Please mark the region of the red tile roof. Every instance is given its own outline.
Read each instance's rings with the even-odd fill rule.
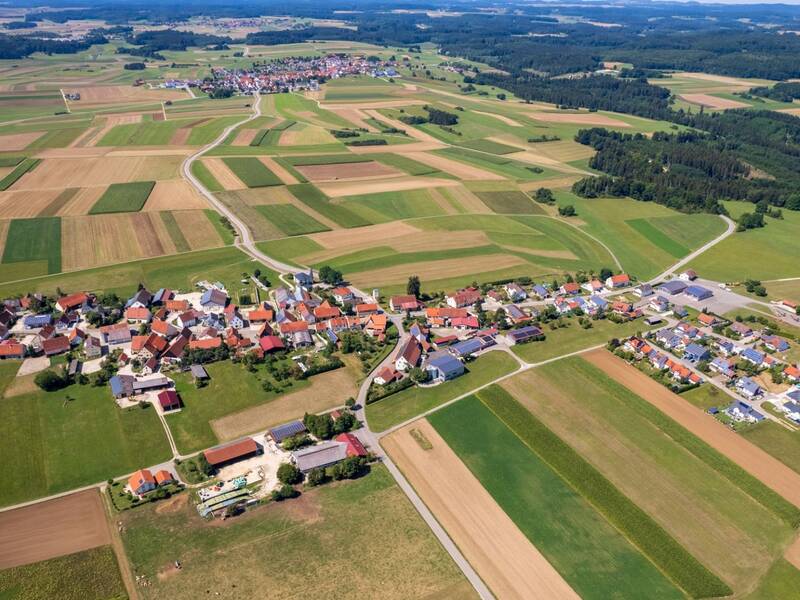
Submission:
[[[347,446],[347,456],[366,456],[367,452],[360,440],[354,435],[350,433],[342,433],[335,437],[336,441],[345,443]]]
[[[162,408],[165,409],[177,408],[180,407],[180,400],[179,396],[176,391],[172,390],[165,390],[158,393],[157,397]]]
[[[155,475],[155,479],[158,485],[162,485],[166,483],[170,483],[175,481],[175,477],[168,471],[163,469],[158,471]]]
[[[79,307],[85,303],[88,299],[88,295],[83,292],[79,292],[64,296],[63,296],[57,300],[57,304],[63,309],[67,310]]]
[[[262,308],[251,310],[248,314],[248,319],[253,322],[270,321],[274,318],[274,311],[270,309]]]
[[[268,352],[276,350],[280,350],[285,348],[284,344],[280,337],[276,336],[264,336],[259,339],[259,346],[264,352]]]
[[[69,339],[65,336],[57,336],[44,341],[42,345],[43,350],[46,355],[50,355],[68,351],[71,347]]]
[[[298,321],[296,322],[285,322],[280,325],[280,332],[283,334],[299,332],[304,331],[308,331],[309,327],[307,322],[302,321]]]
[[[170,311],[183,312],[189,309],[189,302],[186,300],[167,300],[163,305]]]
[[[256,443],[251,437],[246,439],[216,448],[209,449],[204,452],[206,459],[212,466],[224,463],[256,453],[259,449]]]
[[[149,320],[152,316],[148,308],[142,307],[129,307],[125,312],[125,318],[128,320]]]
[[[195,339],[189,341],[189,348],[193,350],[196,349],[201,349],[205,350],[214,349],[221,347],[222,343],[222,339],[218,337],[203,339],[199,340]]]
[[[15,356],[20,356],[24,355],[25,347],[20,343],[14,340],[6,340],[0,343],[0,356],[4,357]]]
[[[128,481],[129,487],[134,491],[138,489],[144,483],[156,484],[156,481],[149,469],[143,469],[138,471],[137,471],[131,475]]]

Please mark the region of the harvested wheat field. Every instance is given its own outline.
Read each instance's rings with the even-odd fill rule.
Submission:
[[[338,108],[332,111],[336,114],[359,128],[363,128],[374,133],[378,130],[364,120],[368,117],[360,109],[352,107],[348,108]]]
[[[231,145],[239,147],[247,146],[248,147],[260,130],[254,129],[240,129],[237,133]]]
[[[201,209],[208,208],[208,203],[195,190],[186,180],[166,180],[164,181],[158,181],[149,196],[143,210],[148,211],[178,210]]]
[[[443,213],[448,215],[455,214],[459,212],[454,205],[443,192],[444,191],[435,188],[428,191],[430,197],[443,212]]]
[[[597,113],[582,112],[574,113],[548,112],[540,111],[533,111],[526,114],[532,118],[543,122],[566,123],[572,123],[580,125],[591,125],[627,128],[631,126],[624,121],[616,119]]]
[[[17,151],[22,150],[46,133],[45,131],[33,131],[35,132],[30,132],[7,135],[0,136],[0,147],[4,151]]]
[[[272,401],[211,421],[210,425],[218,439],[223,442],[239,438],[257,431],[301,417],[306,413],[320,413],[326,410],[343,404],[345,398],[357,395],[358,388],[355,383],[355,375],[350,366],[313,376],[310,380],[310,385],[299,391],[283,395]]]
[[[84,147],[64,148],[57,148],[43,149],[34,155],[36,158],[45,159],[65,159],[88,158],[93,158],[106,156],[115,149],[112,147],[108,147],[82,146]]]
[[[192,129],[188,127],[184,127],[176,129],[170,139],[169,145],[178,146],[184,145],[186,144],[191,133]]]
[[[152,157],[148,156],[116,156],[112,157],[86,158],[80,160],[70,159],[45,159],[34,170],[28,173],[15,184],[14,190],[38,190],[55,189],[62,190],[68,187],[88,187],[138,181],[176,179],[181,161],[181,156]]]
[[[681,94],[679,97],[688,102],[714,109],[725,109],[746,108],[750,106],[745,103],[729,99],[721,98],[709,94],[699,93],[695,93],[693,94]]]
[[[263,156],[258,159],[286,185],[290,185],[299,183],[296,177],[285,168],[270,157]]]
[[[188,97],[186,92],[182,90],[150,89],[144,86],[137,86],[112,85],[108,86],[95,86],[64,88],[65,94],[79,93],[81,97],[80,101],[68,102],[74,108],[83,107],[90,105],[142,102],[182,99]]]
[[[389,240],[386,244],[400,252],[414,252],[435,251],[474,247],[487,245],[491,242],[483,231],[469,230],[465,231],[448,231],[446,236],[439,231],[423,231]]]
[[[388,100],[382,101],[378,100],[366,102],[358,101],[357,100],[352,103],[339,103],[321,104],[320,108],[333,111],[355,107],[362,110],[371,109],[401,108],[416,105],[423,105],[427,103],[421,100],[413,100],[403,99],[401,100]]]
[[[252,206],[292,203],[298,201],[285,186],[272,186],[267,188],[250,188],[226,192],[222,192],[227,196],[232,196],[245,204]]]
[[[402,221],[367,226],[351,229],[316,233],[308,236],[320,245],[329,250],[349,250],[353,248],[365,248],[377,245],[393,239],[420,233],[418,229]]]
[[[356,286],[372,286],[377,287],[405,282],[409,273],[414,273],[422,279],[428,281],[463,276],[501,270],[529,263],[519,257],[505,254],[493,254],[471,257],[467,260],[461,259],[432,260],[421,263],[413,263],[354,273],[350,278]]]
[[[452,187],[440,190],[441,194],[453,200],[463,208],[465,212],[469,213],[484,214],[494,214],[492,210],[477,196],[463,185]]]
[[[97,186],[95,187],[78,189],[77,193],[71,198],[55,213],[59,216],[74,216],[87,215],[92,207],[99,199],[106,190],[106,186]]]
[[[435,142],[419,141],[392,146],[350,146],[349,151],[355,154],[364,154],[379,153],[383,154],[390,152],[398,154],[402,154],[418,152],[426,152],[445,148],[447,146],[441,142]]]
[[[281,134],[277,145],[288,147],[300,145],[317,145],[335,143],[336,139],[325,128],[312,125],[295,125]]]
[[[0,569],[28,564],[112,543],[103,505],[98,490],[93,489],[25,507],[0,513]]]
[[[404,130],[408,136],[423,142],[436,143],[442,143],[433,136],[412,126],[406,124],[399,120],[391,118],[381,114],[376,110],[365,110],[366,114],[385,123],[390,126],[400,130]],[[369,108],[366,106],[360,106],[360,108]],[[407,105],[410,103],[406,103],[403,105]]]
[[[455,186],[460,185],[458,181],[446,179],[437,179],[430,177],[419,177],[408,176],[388,179],[352,181],[342,181],[321,183],[316,186],[331,198],[387,192]]]
[[[4,252],[6,240],[7,240],[8,231],[11,221],[9,220],[0,220],[0,255]],[[7,389],[6,394],[7,396]]]
[[[208,169],[219,184],[226,190],[235,190],[248,188],[227,166],[221,158],[208,158],[201,161]]]
[[[62,218],[62,267],[64,271],[89,268],[96,266],[174,253],[176,249],[172,239],[158,213],[122,213],[92,216],[68,217]]]
[[[579,173],[574,175],[564,175],[566,176],[537,181],[525,182],[519,184],[519,188],[523,191],[530,192],[540,188],[559,189],[564,189],[571,188],[573,183],[582,177]]]
[[[637,369],[602,348],[585,354],[584,358],[601,369],[608,375],[650,403],[755,477],[796,506],[800,506],[800,475],[779,461],[685,400],[672,392]]]
[[[361,162],[297,166],[294,168],[310,181],[314,182],[353,179],[377,178],[403,176],[402,172],[389,166],[373,161]]]
[[[406,153],[401,153],[424,164],[437,169],[466,181],[473,180],[502,180],[505,178],[500,175],[484,169],[465,163],[431,153]]]
[[[381,444],[479,575],[498,598],[550,598],[555,599],[579,598],[555,569],[522,533],[430,424],[424,418],[385,437]],[[427,443],[425,449],[415,437]]]
[[[216,229],[206,215],[204,211],[200,210],[183,210],[179,211],[175,211],[173,215],[182,233],[192,250],[204,249],[221,246],[222,242]]]
[[[494,113],[472,110],[473,113],[487,116],[492,117],[510,126],[517,127],[522,127],[522,124],[504,115]]]
[[[37,216],[44,209],[59,196],[61,192],[56,189],[44,191],[12,191],[0,192],[0,219],[21,218],[28,218]]]

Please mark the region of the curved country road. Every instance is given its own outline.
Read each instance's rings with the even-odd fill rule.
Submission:
[[[269,257],[258,249],[246,224],[226,206],[213,195],[191,171],[191,167],[196,160],[208,152],[222,144],[234,129],[261,116],[260,101],[260,95],[256,92],[253,96],[253,113],[247,118],[224,129],[218,138],[195,153],[186,158],[181,167],[182,176],[220,213],[226,217],[235,229],[237,234],[234,245],[253,258],[262,262],[267,266],[281,274],[297,272],[297,268]]]
[[[366,393],[376,372],[393,359],[394,350],[364,381],[359,392],[359,402],[360,408],[357,415],[364,425],[360,433],[364,440],[379,457],[381,461],[392,475],[401,489],[481,598],[487,600],[494,597],[449,536],[392,461],[383,453],[374,433],[369,429],[363,407],[366,403]],[[298,269],[269,257],[258,249],[246,224],[221,202],[191,173],[191,166],[196,160],[211,150],[222,144],[234,129],[261,116],[260,97],[256,92],[253,97],[253,112],[249,117],[226,128],[218,138],[184,161],[181,168],[182,175],[219,212],[229,219],[237,233],[235,246],[253,258],[262,262],[280,274],[293,273]],[[399,335],[398,340],[405,338],[401,317],[393,317],[392,320],[398,328]]]

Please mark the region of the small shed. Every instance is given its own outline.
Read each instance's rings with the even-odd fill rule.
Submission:
[[[190,371],[194,380],[197,381],[208,380],[209,376],[207,372],[203,366],[199,364],[194,364],[190,366]]]

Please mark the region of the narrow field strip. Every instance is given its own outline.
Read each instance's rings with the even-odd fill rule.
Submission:
[[[665,530],[614,486],[576,452],[553,433],[503,389],[496,386],[482,391],[478,395],[485,405],[513,431],[518,437],[585,498],[665,573],[692,597],[699,598],[730,595],[732,591],[728,586],[687,551]]]
[[[500,598],[535,598],[559,600],[579,597],[540,552],[530,542],[430,424],[423,419],[394,433],[381,441],[384,447],[464,554],[493,592]],[[430,444],[430,448],[424,449],[413,435],[420,436]]]
[[[683,445],[691,452],[705,461],[760,503],[797,529],[800,523],[800,475],[756,446],[709,417],[702,411],[604,349],[586,353],[585,359],[604,371],[611,377],[647,401],[635,404],[635,408],[668,435]]]

